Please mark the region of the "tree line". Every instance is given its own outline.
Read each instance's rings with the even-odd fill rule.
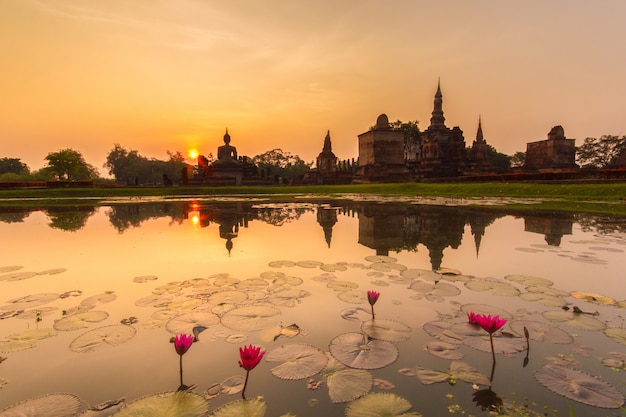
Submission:
[[[49,153],[45,158],[46,166],[38,170],[33,171],[18,158],[8,157],[0,157],[0,182],[25,181],[65,181],[88,180],[126,184],[154,184],[165,185],[169,183],[177,184],[181,182],[184,168],[188,166],[182,153],[167,151],[167,159],[163,160],[143,156],[137,150],[127,149],[115,143],[113,148],[108,154],[103,166],[112,178],[102,178],[97,168],[87,162],[79,151],[69,148]],[[616,166],[621,155],[626,153],[626,136],[604,135],[599,138],[586,138],[581,145],[576,148],[576,161],[582,168],[611,168]],[[307,163],[298,156],[277,148],[251,158],[251,162],[269,175],[278,176],[289,179],[303,175],[312,169],[313,162]],[[504,155],[488,144],[488,157],[497,171],[505,171],[512,167],[524,167],[525,152],[516,152],[513,156]],[[416,121],[402,122],[393,122],[391,127],[405,131],[405,141],[409,142],[417,140],[420,132]],[[215,158],[209,153],[207,161],[212,162]]]

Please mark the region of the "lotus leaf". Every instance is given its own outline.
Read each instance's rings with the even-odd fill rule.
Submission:
[[[268,297],[268,301],[273,304],[278,306],[287,307],[294,307],[302,301],[299,299],[309,296],[310,294],[308,291],[295,289],[288,289],[281,291],[277,292]]]
[[[432,321],[424,323],[422,327],[425,332],[434,337],[442,341],[455,344],[460,344],[463,342],[464,336],[456,333],[452,330],[453,324],[448,322],[440,321]]]
[[[249,278],[238,282],[235,286],[238,290],[243,291],[256,291],[265,289],[269,284],[265,279],[261,278]],[[266,276],[266,279],[274,279],[277,277],[272,274],[271,278]],[[260,275],[271,275],[266,272]],[[281,277],[285,275],[281,273]]]
[[[41,329],[31,329],[7,336],[7,340],[0,342],[0,352],[9,353],[34,347],[39,340],[50,337],[55,336],[58,332],[51,328],[43,328]]]
[[[569,293],[571,296],[579,299],[583,299],[594,302],[599,304],[608,305],[616,305],[616,300],[610,297],[598,294],[586,293],[578,291],[573,291]]]
[[[288,260],[276,260],[278,261],[273,261],[269,262],[268,266],[275,268],[286,267],[292,267],[296,265],[296,263],[292,261]]]
[[[156,276],[150,275],[147,275],[143,276],[138,276],[134,278],[133,277],[133,282],[138,283],[145,283],[149,281],[157,280],[159,278]]]
[[[367,336],[361,333],[346,333],[336,337],[331,340],[329,348],[330,352],[337,360],[350,367],[358,369],[377,369],[382,368],[394,362],[398,357],[398,350],[392,343],[380,340],[368,340]]]
[[[221,393],[228,395],[233,395],[241,392],[243,388],[245,381],[245,377],[242,375],[237,375],[228,378],[224,380],[221,384]]]
[[[342,310],[341,315],[342,318],[348,320],[352,320],[360,322],[366,321],[371,318],[371,312],[369,309],[365,309],[361,307],[357,307],[355,308],[351,308]]]
[[[231,276],[230,278],[228,274],[216,274],[218,275],[211,277],[214,278],[213,285],[214,285],[218,287],[230,287],[236,285],[240,280],[236,278],[232,277]]]
[[[352,304],[361,304],[367,302],[367,296],[365,292],[360,290],[350,290],[346,291],[339,291],[336,297],[345,302]]]
[[[494,350],[496,354],[513,354],[519,352],[524,351],[527,347],[525,338],[501,336],[496,336],[494,333],[493,342]],[[485,352],[491,352],[491,345],[489,335],[483,331],[479,335],[467,337],[462,341],[467,345],[475,349]]]
[[[569,293],[565,291],[554,288],[547,286],[542,286],[538,285],[536,286],[527,286],[526,291],[530,293],[540,293],[557,297],[565,297],[569,295]]]
[[[245,291],[233,290],[227,290],[223,291],[220,291],[213,294],[209,297],[208,302],[215,305],[226,304],[238,304],[246,300],[248,296]]]
[[[338,403],[351,401],[367,393],[371,388],[373,381],[373,377],[368,371],[360,369],[353,369],[348,367],[341,363],[331,356],[325,368],[322,373],[327,385],[330,399],[334,403]]]
[[[492,316],[498,316],[505,319],[510,320],[512,317],[511,313],[501,308],[489,305],[483,304],[466,304],[461,306],[461,311],[466,314],[473,312],[477,314],[481,314],[485,315],[489,314]]]
[[[63,331],[71,331],[86,328],[88,323],[93,323],[100,322],[108,318],[109,314],[103,311],[88,311],[64,317],[58,320],[56,320],[53,326],[56,330]]]
[[[618,343],[620,343],[626,345],[626,329],[624,328],[608,328],[604,330],[604,334],[611,339]]]
[[[536,302],[543,305],[553,307],[561,307],[567,305],[567,302],[563,299],[559,297],[543,293],[530,292],[528,293],[523,293],[519,295],[521,299],[532,302]]]
[[[465,287],[473,291],[481,292],[486,291],[490,291],[492,294],[500,296],[515,296],[519,295],[520,291],[515,287],[510,284],[501,281],[496,279],[490,278],[476,278],[471,280],[464,283]]]
[[[397,262],[397,259],[389,256],[381,255],[371,255],[364,258],[366,261],[374,263],[393,263]]]
[[[156,295],[149,295],[151,296],[144,297],[136,301],[134,305],[141,307],[147,307],[151,306],[154,307],[163,307],[169,304],[172,300],[172,296]]]
[[[70,345],[70,350],[80,353],[89,352],[101,346],[106,344],[114,346],[122,344],[128,341],[135,336],[136,330],[134,327],[126,325],[119,324],[117,325],[111,325],[98,328],[89,331],[76,338]]]
[[[397,395],[390,393],[370,393],[350,403],[346,408],[346,417],[387,417],[420,416],[420,414],[415,412],[407,413],[412,407],[411,403],[407,400]]]
[[[89,297],[81,301],[82,306],[83,305],[92,305],[98,303],[98,302],[103,303],[108,303],[113,301],[117,299],[117,295],[112,291],[107,291],[107,292]]]
[[[285,276],[283,277],[279,277],[274,279],[272,282],[273,285],[282,285],[297,286],[302,284],[303,283],[303,279],[298,277],[292,276]]]
[[[41,275],[54,275],[62,273],[68,270],[65,268],[54,268],[52,269],[51,269],[40,271],[36,274]]]
[[[262,417],[265,415],[267,406],[265,402],[261,399],[257,398],[252,400],[238,400],[225,404],[214,411],[210,416],[213,417]]]
[[[120,410],[126,407],[126,401],[122,397],[122,399],[107,401],[92,407],[83,412],[78,415],[81,417],[107,417],[111,416]]]
[[[14,273],[3,274],[5,275],[0,275],[0,281],[18,281],[28,279],[38,275],[36,272],[12,272]]]
[[[510,328],[519,337],[523,337],[524,333],[524,327],[526,327],[530,339],[538,341],[547,341],[558,344],[568,344],[573,343],[574,339],[570,334],[557,327],[544,323],[528,320],[514,320],[508,323]]]
[[[418,367],[415,374],[421,383],[425,385],[429,385],[446,381],[450,379],[450,375],[446,372],[421,368],[422,367]],[[409,372],[405,373],[409,376],[412,376]]]
[[[317,268],[322,266],[323,264],[322,262],[316,261],[299,261],[295,264],[298,266],[304,268]]]
[[[281,379],[294,380],[302,379],[310,377],[321,371],[327,364],[328,358],[322,350],[314,346],[305,344],[290,344],[288,345],[283,345],[268,352],[265,356],[266,362],[284,362],[279,365],[271,369],[272,374]]]
[[[64,417],[76,414],[81,406],[80,400],[72,394],[59,393],[57,394],[49,394],[36,397],[24,401],[13,405],[0,411],[0,417]]]
[[[22,310],[28,309],[51,302],[59,298],[59,294],[55,293],[43,293],[39,294],[30,295],[14,299],[8,301],[9,304],[5,306],[1,306],[0,309],[1,310],[23,309]]]
[[[276,325],[276,321],[274,317],[281,314],[281,311],[276,307],[265,305],[252,305],[254,306],[239,307],[226,312],[221,318],[221,322],[224,326],[234,330],[245,331],[257,331]]]
[[[590,315],[582,313],[576,313],[572,311],[556,310],[542,312],[543,316],[550,321],[556,321],[565,322],[566,325],[579,330],[596,331],[605,329],[605,324]]]
[[[459,361],[453,361],[450,365],[449,371],[447,373],[439,371],[423,369],[418,367],[417,372],[418,379],[424,384],[429,384],[446,381],[450,379],[461,380],[470,383],[488,386],[490,383],[489,378],[484,374],[476,370],[466,363]]]
[[[429,341],[425,346],[425,350],[438,357],[445,359],[451,360],[455,360],[462,359],[464,354],[458,350],[458,345],[441,341]]]
[[[412,280],[417,279],[427,280],[436,282],[442,279],[442,276],[434,271],[430,270],[422,269],[407,269],[399,273],[401,276]]]
[[[208,402],[204,398],[197,394],[190,391],[176,391],[150,395],[131,402],[124,408],[112,416],[117,417],[159,416],[177,417],[194,417],[205,416],[209,408]]]
[[[173,334],[188,334],[192,333],[194,328],[198,326],[201,326],[205,328],[215,325],[219,323],[219,317],[211,312],[203,311],[205,312],[195,311],[180,315],[170,319],[166,324],[166,329]]]
[[[0,267],[0,273],[12,272],[15,271],[19,270],[23,268],[23,266],[12,265],[10,266],[6,266]]]
[[[342,272],[347,270],[347,266],[342,264],[334,263],[336,264],[324,264],[319,268],[322,270],[326,272]]]
[[[521,283],[526,286],[551,286],[555,283],[549,280],[544,278],[526,275],[520,275],[515,274],[511,275],[508,275],[503,278],[510,281]]]
[[[327,284],[327,287],[332,289],[336,291],[347,291],[349,290],[358,288],[359,286],[358,284],[353,282],[347,281],[332,281]]]
[[[410,326],[401,322],[385,319],[374,319],[362,323],[361,330],[371,338],[391,342],[400,342],[408,340],[410,338],[412,330]]]
[[[554,365],[546,365],[543,369],[535,374],[535,378],[548,389],[569,399],[590,405],[602,408],[619,408],[624,402],[624,396],[610,384],[592,376],[577,370],[562,366]]]

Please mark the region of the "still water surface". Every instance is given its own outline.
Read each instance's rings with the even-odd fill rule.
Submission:
[[[490,377],[492,369],[491,353],[472,342],[485,335],[467,333],[459,340],[446,340],[446,335],[463,333],[467,310],[504,315],[510,323],[503,329],[519,343],[512,353],[498,355],[491,388],[508,403],[521,404],[529,397],[539,411],[558,409],[563,416],[572,405],[576,416],[613,415],[620,410],[599,408],[560,395],[535,380],[548,364],[575,369],[603,380],[623,396],[626,391],[624,333],[626,219],[569,213],[511,212],[495,207],[460,207],[366,201],[298,203],[277,203],[260,200],[183,200],[154,202],[118,201],[95,207],[43,207],[32,209],[1,209],[0,219],[0,358],[0,410],[24,400],[51,393],[70,393],[82,400],[81,411],[107,401],[125,400],[126,404],[145,396],[176,390],[179,385],[179,358],[169,340],[174,334],[205,327],[184,357],[184,383],[208,401],[209,414],[222,405],[240,399],[241,393],[212,395],[226,379],[246,375],[237,364],[240,346],[254,344],[269,352],[287,345],[312,346],[325,353],[341,335],[362,332],[362,323],[371,323],[367,290],[380,291],[375,318],[391,328],[391,350],[398,354],[385,364],[366,364],[364,372],[371,382],[365,392],[344,395],[357,397],[372,393],[391,393],[410,401],[412,411],[427,416],[440,416],[456,409],[475,415],[487,415],[472,400],[474,392],[487,386],[465,382],[423,384],[415,374],[421,369],[447,373],[453,361],[445,355],[453,350],[459,361]],[[275,375],[278,363],[264,360],[250,374],[246,398],[264,397],[268,416],[342,416],[350,400],[333,401],[328,370],[290,380]],[[523,334],[513,328],[514,321],[547,323],[571,335],[572,343],[531,340],[528,352]],[[113,329],[129,325],[133,331],[115,342],[85,347],[80,338],[94,329]],[[263,306],[262,323],[232,322],[233,313],[252,306]],[[546,311],[563,312],[563,306],[590,313],[556,319]],[[32,329],[50,336],[21,344],[14,342]],[[600,322],[599,329],[577,324],[577,316]],[[68,322],[67,317],[88,311],[87,319]],[[605,328],[617,328],[617,337],[606,337]],[[604,304],[571,296],[592,295]],[[443,348],[432,343],[443,341],[455,346]],[[458,328],[435,331],[449,325]],[[409,328],[406,337],[396,335]]]

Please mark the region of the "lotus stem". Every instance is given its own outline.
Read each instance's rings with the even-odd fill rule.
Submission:
[[[493,340],[493,336],[491,332],[490,335],[490,341],[492,353],[492,357],[494,365],[495,365],[496,361],[495,351],[494,349]]]
[[[183,365],[182,361],[183,359],[183,355],[179,355],[180,362],[179,360],[180,385],[182,388],[183,384]]]
[[[242,399],[246,400],[245,395],[245,391],[248,383],[249,371],[250,370],[247,370],[244,384],[242,391]]]

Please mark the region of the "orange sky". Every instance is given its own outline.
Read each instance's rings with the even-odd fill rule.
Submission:
[[[269,1],[219,0],[1,0],[0,5],[0,157],[19,158],[33,169],[42,168],[47,153],[70,147],[79,151],[105,175],[104,158],[116,142],[145,156],[166,159],[166,150],[185,152],[195,146],[203,153],[216,152],[227,126],[240,155],[253,156],[278,147],[312,162],[321,150],[326,131],[330,130],[334,152],[341,160],[358,156],[357,135],[367,130],[383,112],[392,120],[418,120],[422,131],[428,127],[437,80],[440,76],[446,125],[462,127],[468,146],[475,137],[478,119],[481,114],[485,139],[500,152],[509,154],[526,149],[526,142],[545,139],[552,126],[562,124],[567,137],[581,140],[606,134],[625,135],[626,55],[624,29],[626,2],[622,0],[531,0],[513,3],[500,0],[395,0],[391,2],[365,0]]]

